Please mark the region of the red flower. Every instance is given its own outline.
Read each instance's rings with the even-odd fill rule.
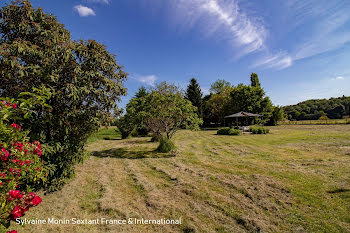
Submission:
[[[14,198],[20,198],[18,197],[22,194],[20,194],[20,190],[10,190],[9,193],[10,196]]]
[[[14,123],[10,125],[11,127],[16,129],[21,130],[21,126],[15,123]]]
[[[9,231],[6,233],[18,233],[17,230],[12,230],[14,231]]]
[[[14,210],[12,211],[12,215],[14,219],[15,219],[22,216],[23,215],[22,208],[18,206],[15,206]]]
[[[3,161],[7,161],[9,154],[9,152],[4,148],[2,148],[0,152],[2,162]]]
[[[39,156],[39,158],[42,154],[42,151],[38,146],[34,151],[33,153]]]
[[[32,200],[32,203],[34,206],[39,205],[42,201],[42,200],[39,196],[35,196]]]
[[[17,106],[18,105],[14,104],[12,106],[13,109],[17,108]]]

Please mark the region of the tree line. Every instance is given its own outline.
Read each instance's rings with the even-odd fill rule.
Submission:
[[[222,126],[224,123],[224,117],[228,115],[242,111],[262,114],[261,118],[250,119],[252,124],[263,124],[276,125],[278,120],[282,119],[283,115],[283,109],[273,105],[269,97],[267,97],[261,85],[257,74],[252,73],[250,79],[250,85],[238,84],[236,87],[229,82],[224,80],[217,80],[211,86],[209,95],[203,96],[200,86],[195,78],[191,79],[187,88],[184,92],[177,86],[163,82],[148,90],[142,86],[126,106],[126,113],[115,122],[123,138],[131,136],[143,136],[151,133],[154,140],[160,140],[160,146],[167,143],[178,129],[183,128],[192,128],[215,126]]]
[[[253,123],[258,123],[272,125],[276,125],[278,120],[282,119],[283,115],[283,109],[278,106],[273,106],[270,98],[266,95],[264,90],[261,86],[257,73],[252,73],[250,77],[250,85],[245,85],[241,83],[236,86],[225,80],[219,79],[211,84],[210,93],[207,95],[203,96],[200,86],[195,78],[191,79],[186,91],[185,97],[192,102],[193,105],[197,107],[201,118],[203,119],[203,126],[207,127],[212,125],[219,126],[224,124],[225,119],[224,117],[241,111],[261,114],[262,118],[255,118]]]
[[[317,120],[321,118],[340,119],[344,117],[350,115],[350,97],[342,96],[342,97],[326,99],[315,99],[304,101],[294,105],[284,106],[284,110],[288,119],[291,120]]]

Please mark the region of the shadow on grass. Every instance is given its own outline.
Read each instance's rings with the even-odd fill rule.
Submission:
[[[150,140],[140,140],[140,138],[139,138],[135,139],[127,139],[129,140],[125,142],[128,144],[147,144],[151,142]],[[146,137],[142,137],[141,139],[143,139]]]
[[[155,158],[169,158],[177,156],[174,154],[169,154],[159,153],[156,151],[132,151],[126,150],[123,148],[115,148],[111,149],[102,151],[96,151],[92,152],[92,156],[103,158],[108,157],[112,158],[125,159],[136,159]]]
[[[328,191],[326,192],[329,193],[334,193],[332,194],[337,193],[349,192],[350,190],[350,189],[340,188],[336,188],[336,189]]]
[[[120,138],[115,138],[107,137],[103,137],[103,140],[123,140]]]
[[[201,131],[216,131],[220,128],[215,127],[217,128],[201,128]]]

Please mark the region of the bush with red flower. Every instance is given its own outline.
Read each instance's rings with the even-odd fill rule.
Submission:
[[[8,228],[12,220],[22,217],[31,207],[39,205],[42,201],[40,197],[33,192],[32,188],[37,184],[44,182],[47,175],[47,169],[44,165],[41,157],[44,149],[38,141],[31,142],[27,136],[28,132],[22,129],[21,124],[21,120],[31,117],[33,113],[30,109],[33,104],[40,104],[39,98],[33,94],[31,98],[22,99],[18,101],[11,99],[2,99],[0,102],[0,203],[1,207],[0,212],[0,231],[3,232],[4,228]]]

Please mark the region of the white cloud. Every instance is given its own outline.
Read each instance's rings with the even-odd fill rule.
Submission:
[[[143,76],[139,75],[135,75],[133,78],[137,80],[142,83],[152,86],[156,85],[155,84],[156,79],[157,81],[157,76],[153,75],[147,75]]]
[[[264,43],[268,33],[264,26],[252,16],[248,16],[245,11],[238,6],[238,0],[175,0],[176,4],[172,5],[174,21],[184,27],[189,28],[200,25],[202,29],[204,29],[205,36],[211,37],[217,40],[224,40],[230,44],[234,49],[239,51],[239,55],[243,56],[258,50],[264,47]]]
[[[285,52],[279,52],[279,53],[268,55],[262,58],[253,65],[253,67],[258,67],[262,66],[267,68],[284,69],[291,66],[293,62],[292,58]]]
[[[110,2],[110,0],[87,0],[87,2],[94,3],[109,4]]]
[[[337,77],[330,79],[333,80],[343,80],[345,78],[342,76],[337,76]]]
[[[92,11],[94,10],[90,8],[82,5],[77,5],[73,7],[75,8],[73,9],[77,10],[77,11],[79,15],[79,16],[84,17],[90,16],[90,15],[94,16],[96,15],[94,11]]]

